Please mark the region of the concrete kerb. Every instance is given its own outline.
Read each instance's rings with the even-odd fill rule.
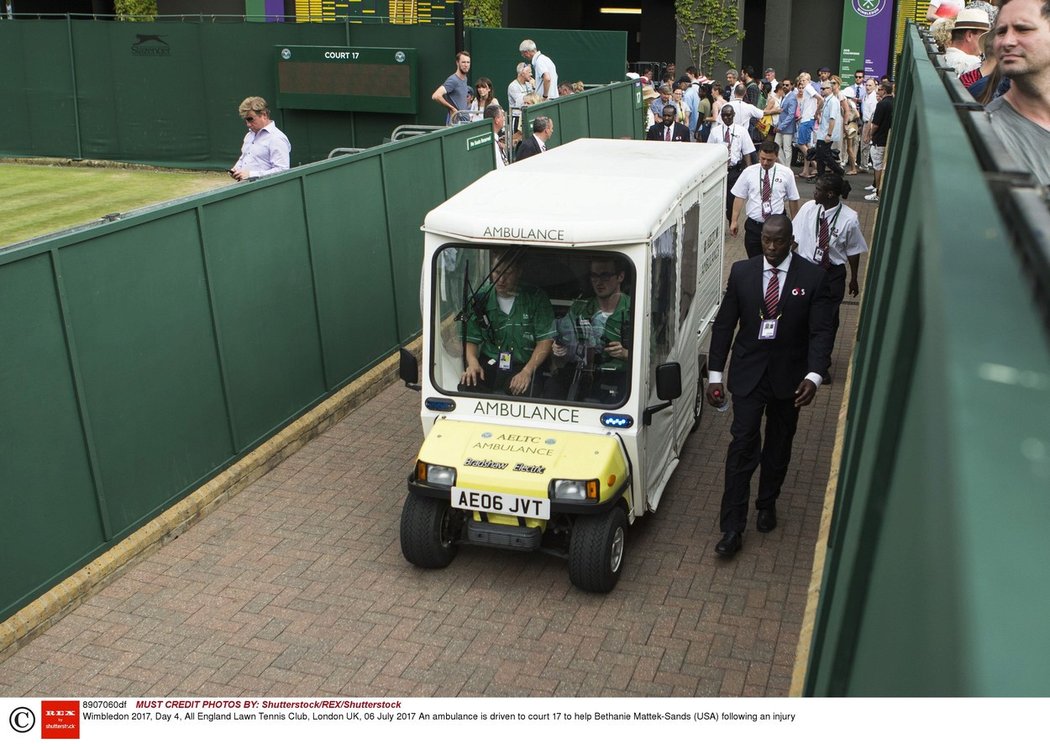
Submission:
[[[398,378],[398,354],[392,354],[342,389],[320,403],[192,493],[0,624],[0,661],[6,658],[58,621],[141,559],[147,557],[183,533],[223,503],[272,469]],[[422,346],[419,339],[407,347],[417,356]]]

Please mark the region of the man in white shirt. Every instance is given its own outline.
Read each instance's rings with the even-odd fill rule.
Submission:
[[[836,333],[839,326],[839,309],[846,292],[846,264],[850,268],[849,295],[855,298],[859,292],[859,257],[868,250],[856,212],[840,200],[851,191],[850,183],[838,175],[829,173],[817,178],[813,199],[802,206],[793,220],[793,232],[799,256],[821,267],[827,272],[828,284],[834,305],[833,326]],[[824,383],[830,382],[830,375],[825,375]]]
[[[739,217],[742,210],[747,212],[744,225],[744,246],[749,258],[759,255],[762,251],[761,236],[763,225],[770,216],[785,213],[791,218],[800,198],[792,169],[778,163],[779,146],[774,142],[762,142],[758,149],[758,164],[752,165],[743,171],[730,192],[733,198],[732,212],[730,222],[730,233],[735,237],[739,231]]]
[[[555,99],[559,97],[558,88],[558,76],[555,64],[550,58],[538,50],[535,41],[526,38],[519,46],[519,50],[524,58],[532,64],[536,90],[543,99]]]
[[[235,180],[242,181],[288,170],[290,166],[290,142],[286,135],[280,131],[270,117],[270,112],[264,98],[254,96],[243,100],[238,110],[248,129],[242,144],[241,155],[229,172]]]
[[[755,152],[755,147],[746,129],[740,125],[734,124],[735,116],[735,110],[728,105],[724,105],[721,110],[721,121],[713,124],[709,133],[707,142],[724,144],[728,152],[727,192],[726,215],[727,221],[731,221],[733,198],[731,191],[745,166],[751,165],[752,159],[751,154]]]
[[[811,166],[809,155],[817,115],[820,113],[823,103],[823,99],[811,84],[811,77],[808,73],[802,72],[796,81],[796,88],[801,90],[803,95],[800,112],[799,125],[796,136],[796,147],[803,153],[803,166],[802,171],[799,175],[804,178],[809,177],[815,166]]]
[[[522,62],[517,65],[517,77],[508,85],[508,106],[511,110],[523,108],[524,102],[524,97],[528,94],[535,91],[535,86],[532,80],[532,68],[527,62]]]
[[[751,132],[753,123],[759,121],[764,115],[763,110],[751,104],[744,100],[746,93],[746,88],[743,83],[739,83],[733,88],[731,97],[723,107],[728,106],[733,108],[736,113],[736,122]]]
[[[832,151],[841,147],[842,132],[841,119],[841,105],[833,90],[831,80],[821,83],[821,91],[824,103],[814,133],[816,152],[816,172],[818,177],[824,174],[826,168],[830,168],[841,175],[843,169]]]

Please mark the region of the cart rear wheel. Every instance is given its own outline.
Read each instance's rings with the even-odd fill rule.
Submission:
[[[569,569],[571,582],[581,590],[598,593],[607,593],[614,588],[622,572],[624,556],[627,519],[624,510],[617,506],[600,515],[578,517],[573,527],[570,542]]]
[[[458,551],[457,541],[462,527],[462,516],[452,508],[448,502],[410,493],[403,506],[400,529],[400,542],[403,555],[411,563],[419,567],[431,569],[448,567]]]

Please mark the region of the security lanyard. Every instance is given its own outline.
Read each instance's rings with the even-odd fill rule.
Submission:
[[[830,248],[830,241],[834,233],[835,226],[843,204],[840,202],[829,225],[829,250]],[[823,216],[827,214],[826,210],[823,215],[818,212],[815,225],[815,233],[818,249],[819,247],[820,223]]]

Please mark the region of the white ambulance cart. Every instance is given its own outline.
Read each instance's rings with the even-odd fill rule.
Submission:
[[[568,558],[571,582],[585,591],[609,592],[623,570],[627,526],[656,507],[702,410],[705,347],[722,291],[726,150],[719,145],[580,139],[485,176],[426,215],[422,290],[422,364],[402,349],[401,379],[422,392],[423,444],[409,482],[401,520],[401,547],[407,561],[424,568],[445,568],[463,543],[523,551],[542,550]]]

